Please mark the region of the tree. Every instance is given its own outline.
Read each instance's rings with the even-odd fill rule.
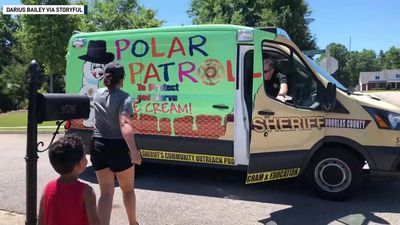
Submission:
[[[294,42],[298,45],[300,49],[304,50],[315,49],[316,47],[316,42],[315,37],[312,36],[308,27],[308,25],[314,20],[310,18],[311,12],[308,8],[308,5],[302,0],[268,0],[266,6],[262,12],[261,20],[264,21],[260,24],[263,26],[276,26],[284,28],[288,33]]]
[[[21,50],[20,45],[14,44],[11,52],[12,56],[9,61],[7,66],[4,67],[2,72],[0,75],[0,112],[5,112],[26,107],[25,105],[28,92],[27,71],[28,67],[28,63],[23,54],[20,54]]]
[[[380,55],[382,66],[385,69],[400,69],[400,48],[396,48],[393,46],[385,53]]]
[[[7,66],[10,62],[12,57],[11,51],[12,47],[16,44],[16,39],[14,35],[14,34],[18,27],[18,21],[9,15],[4,15],[1,11],[0,13],[0,74],[2,73],[3,67]]]
[[[330,50],[330,55],[338,60],[339,68],[333,75],[337,80],[343,84],[348,87],[353,87],[357,85],[359,81],[359,76],[360,72],[373,71],[379,71],[383,69],[382,65],[382,61],[386,61],[387,53],[380,52],[380,57],[377,57],[376,53],[372,50],[363,49],[361,52],[355,51],[348,52],[348,51],[344,45],[336,43],[330,43],[326,48]],[[325,57],[326,57],[326,54],[323,54],[316,60],[319,61]]]
[[[75,1],[71,0],[22,0],[22,3],[28,5],[53,5],[84,4],[89,5],[89,15],[23,15],[16,17],[0,14],[0,112],[3,112],[19,108],[22,102],[26,102],[27,92],[27,67],[30,60],[35,59],[40,63],[45,72],[46,76],[55,79],[50,79],[50,92],[64,92],[65,61],[65,57],[69,40],[74,30],[91,31],[98,31],[136,28],[160,26],[162,21],[155,19],[155,10],[147,9],[138,5],[136,0],[106,0],[102,1],[98,0],[79,0]],[[43,85],[46,89],[47,82]]]
[[[86,0],[77,1],[80,4],[85,4],[89,6],[88,15],[84,17],[79,17],[78,20],[80,21],[78,29],[81,31],[89,32],[98,31],[107,31],[123,29],[131,29],[155,27],[162,26],[163,21],[156,19],[156,12],[151,9],[147,9],[142,6],[138,5],[137,0],[95,0],[88,2]]]
[[[85,32],[148,27],[161,25],[161,21],[156,20],[154,10],[146,9],[138,5],[136,0],[103,0],[105,1],[95,0],[88,2],[84,0],[72,2],[75,4],[85,4],[89,5],[89,14],[84,16],[49,15],[25,15],[21,16],[22,29],[18,33],[18,37],[23,44],[22,46],[24,50],[30,57],[35,59],[43,65],[45,73],[50,79],[50,92],[63,92],[64,88],[63,77],[65,73],[65,66],[66,64],[65,57],[69,40],[74,30],[80,30]],[[24,4],[66,5],[70,4],[69,0],[23,0]]]
[[[49,83],[50,85],[49,92],[63,92],[63,83],[57,83],[55,86],[59,88],[54,88],[53,84],[53,80],[59,80],[65,75],[65,57],[67,50],[67,45],[72,32],[76,26],[70,18],[70,16],[62,15],[22,15],[20,18],[21,24],[21,28],[17,33],[17,38],[21,41],[24,52],[30,59],[35,59],[43,65],[45,73],[50,79]],[[30,5],[30,4],[41,5],[69,5],[69,0],[23,0],[22,3]]]
[[[19,26],[18,20],[15,19],[9,15],[5,15],[0,12],[0,112],[6,112],[18,108],[23,99],[26,95],[22,94],[27,88],[23,85],[28,82],[20,75],[25,76],[24,72],[21,73],[21,60],[20,56],[21,51],[13,51],[18,48],[18,44],[17,40],[15,36],[15,32]]]
[[[255,7],[258,2],[256,1],[248,2],[244,0],[209,0],[211,1],[203,0],[192,0],[190,9],[188,12],[189,16],[193,18],[193,24],[233,24],[249,26],[257,26],[260,19],[259,13],[260,14],[259,10]]]
[[[363,49],[361,52],[353,51],[349,53],[349,58],[347,70],[350,75],[349,76],[351,77],[350,84],[352,86],[356,86],[354,85],[358,84],[359,76],[360,72],[373,71],[380,71],[382,68],[377,57],[375,52],[372,50]]]
[[[316,49],[316,40],[311,34],[308,25],[314,20],[310,18],[311,13],[305,0],[192,0],[190,8],[188,12],[189,16],[193,18],[193,24],[234,24],[255,27],[261,27],[270,26],[283,27],[290,36],[293,41],[303,50],[312,49]]]
[[[3,72],[4,83],[6,88],[2,92],[5,96],[8,102],[5,106],[1,107],[0,111],[8,111],[17,109],[24,108],[25,99],[27,99],[28,93],[28,64],[23,64],[13,61],[10,65],[5,68]]]
[[[333,74],[332,75],[341,83],[346,86],[352,85],[351,84],[352,78],[351,78],[348,70],[347,70],[349,54],[347,49],[344,45],[336,43],[330,43],[325,49],[329,49],[330,55],[331,56],[338,60],[338,70]],[[326,57],[326,53],[324,53],[316,60],[319,61]]]

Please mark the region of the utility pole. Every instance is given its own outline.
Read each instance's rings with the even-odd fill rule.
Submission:
[[[351,50],[351,35],[349,38],[349,53]]]
[[[352,77],[351,74],[353,71],[353,67],[351,63],[351,36],[349,36],[349,40],[348,55],[348,61],[347,59],[348,67],[350,68],[349,72],[351,73],[349,75],[350,81]],[[362,87],[359,88],[362,89]]]

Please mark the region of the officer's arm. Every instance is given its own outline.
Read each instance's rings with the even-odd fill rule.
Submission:
[[[281,83],[280,85],[280,89],[278,95],[279,96],[286,96],[288,92],[288,87],[287,83]]]
[[[283,96],[284,98],[287,94],[288,92],[288,87],[287,83],[288,83],[287,75],[282,73],[278,73],[277,76],[278,79],[280,84],[280,89],[278,95],[279,96]]]

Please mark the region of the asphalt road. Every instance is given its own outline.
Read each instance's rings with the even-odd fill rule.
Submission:
[[[334,202],[322,200],[315,197],[301,181],[291,180],[250,185],[244,185],[246,175],[244,172],[214,169],[210,169],[145,163],[141,166],[136,183],[138,217],[141,225],[176,224],[182,225],[203,224],[234,225],[257,224],[294,224],[298,225],[307,224],[353,224],[357,225],[376,224],[400,224],[400,181],[392,182],[367,182],[364,188],[357,193],[352,199],[344,202]],[[0,210],[12,211],[25,214],[26,203],[25,180],[25,170],[26,135],[20,134],[1,134],[0,139]],[[58,176],[52,169],[46,152],[39,155],[38,166],[38,199],[46,182]],[[117,189],[114,202],[112,216],[112,224],[117,225],[128,224],[127,219],[124,211],[121,192]],[[94,172],[89,164],[86,171],[82,174],[81,179],[90,183],[99,195],[99,189]],[[40,135],[38,140],[44,140],[46,144],[50,139],[50,135]],[[3,220],[0,224],[6,224]]]

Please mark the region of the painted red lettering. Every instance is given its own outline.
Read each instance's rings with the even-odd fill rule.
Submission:
[[[140,107],[140,103],[139,102],[135,102],[133,105],[133,109],[134,113],[137,113],[141,111]]]
[[[146,84],[150,78],[156,78],[158,81],[159,82],[161,81],[157,70],[155,66],[153,65],[155,64],[150,63],[148,66],[145,77],[144,82]]]
[[[135,76],[141,73],[144,68],[144,65],[141,63],[130,63],[129,65],[131,80],[131,84],[135,84]],[[134,66],[135,65],[139,66],[139,69],[136,71],[135,72]]]
[[[146,91],[146,86],[142,84],[138,84],[137,83],[138,91]]]
[[[157,48],[155,38],[151,38],[151,43],[152,53],[152,57],[162,57],[166,54],[164,52],[160,53],[157,53],[157,49],[155,48]]]
[[[182,106],[178,104],[178,109],[179,113],[185,112],[183,113],[188,113],[188,106],[186,104],[183,106]]]
[[[232,65],[231,60],[227,60],[227,69],[228,81],[230,82],[234,82],[235,80],[235,78],[232,73]]]
[[[170,49],[167,57],[170,58],[171,58],[172,54],[176,52],[182,52],[180,53],[184,56],[186,56],[186,54],[184,50],[184,48],[182,44],[182,43],[178,37],[174,37],[173,41],[172,41]],[[175,50],[175,45],[178,45],[178,48],[176,49]]]
[[[163,103],[162,106],[162,112],[166,114],[167,112],[168,114],[168,110],[167,107],[168,103]]]
[[[151,99],[151,95],[149,94],[147,95],[138,95],[137,99],[139,100],[146,101],[150,101]]]
[[[174,110],[176,112],[174,113],[179,113],[177,109],[173,103],[171,103],[170,110],[169,109],[171,115],[172,114]]]
[[[261,73],[253,73],[253,78],[260,78],[262,76]]]
[[[154,110],[148,108],[151,106],[151,103],[148,103],[145,108],[146,112],[151,112]]]
[[[157,112],[160,112],[159,106],[161,105],[158,103],[153,103],[153,110],[154,114],[157,114]]]
[[[156,87],[157,86],[153,84],[149,84],[148,88],[149,86],[149,91],[151,91],[155,89]]]

